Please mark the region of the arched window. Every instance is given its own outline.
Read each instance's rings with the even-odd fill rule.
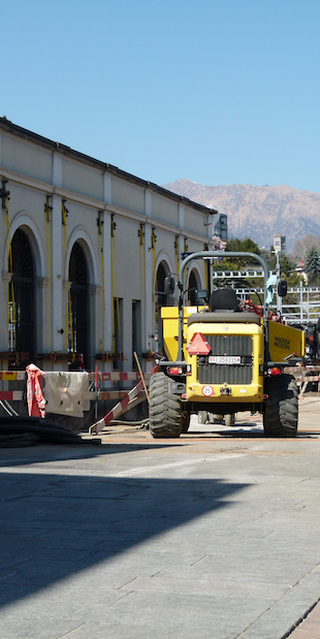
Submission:
[[[166,262],[162,261],[159,265],[157,271],[157,306],[159,311],[162,306],[167,306],[167,296],[164,291],[165,290],[164,286],[164,282],[169,270]]]
[[[85,367],[88,368],[89,350],[89,294],[88,271],[87,264],[84,252],[79,242],[75,242],[71,252],[69,266],[70,297],[69,306],[71,301],[71,315],[69,307],[69,348],[71,352],[83,354]]]
[[[35,272],[34,261],[29,240],[26,233],[20,227],[14,234],[11,243],[12,265],[12,280],[9,289],[9,314],[10,318],[9,327],[9,348],[22,355],[24,360],[23,365],[25,366],[28,361],[36,361],[36,324],[35,319],[36,315],[35,300]]]
[[[161,261],[159,265],[157,270],[156,289],[157,300],[155,312],[155,318],[156,330],[158,337],[158,348],[159,352],[163,352],[162,337],[161,307],[167,306],[167,296],[164,291],[165,291],[165,279],[169,272],[169,267],[165,261]]]
[[[192,269],[192,270],[189,277],[188,290],[188,298],[192,306],[196,305],[197,301],[196,300],[196,292],[199,288],[200,285],[198,275],[195,269]]]

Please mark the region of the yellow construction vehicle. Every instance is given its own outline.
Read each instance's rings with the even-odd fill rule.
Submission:
[[[265,262],[260,256],[250,253],[220,252],[205,251],[188,255],[179,266],[179,306],[165,307],[161,309],[164,358],[159,360],[159,372],[152,376],[149,391],[149,428],[153,438],[175,438],[188,431],[191,415],[203,411],[227,416],[226,423],[232,424],[236,412],[251,411],[263,413],[264,435],[271,437],[295,437],[298,425],[298,389],[295,378],[286,372],[286,367],[295,365],[304,356],[305,336],[303,331],[283,324],[278,316],[273,316],[268,307],[272,301],[274,283]],[[188,306],[186,302],[186,292],[183,287],[185,268],[191,260],[234,256],[254,259],[262,266],[264,274],[264,305],[259,306],[241,303],[231,287],[216,288],[210,295],[204,291],[196,291],[197,306]],[[167,282],[167,292],[173,292],[174,281],[171,275]],[[278,281],[278,292],[281,296],[282,283]]]

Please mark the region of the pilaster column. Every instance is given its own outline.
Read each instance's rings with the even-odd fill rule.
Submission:
[[[184,208],[183,204],[179,204],[178,207],[178,225],[181,230],[184,229]]]
[[[111,214],[105,210],[101,215],[104,222],[102,228],[103,235],[102,239],[104,268],[104,293],[103,290],[103,283],[101,278],[102,294],[101,302],[102,306],[103,337],[102,352],[112,351],[112,319],[113,305],[111,279],[111,275],[112,271],[111,266]]]
[[[178,237],[179,253],[179,266],[183,258],[181,256],[184,251],[184,235],[183,235],[185,223],[184,216],[185,212],[183,204],[179,204],[178,207],[178,225],[180,230],[179,239]],[[178,271],[177,278],[178,280],[179,278],[179,273]]]
[[[145,192],[145,213],[146,217],[151,217],[152,215],[152,194],[150,190],[146,189]]]
[[[52,175],[52,179],[53,185],[58,187],[62,187],[62,157],[56,152],[53,153]]]
[[[50,294],[50,281],[48,277],[38,277],[36,279],[36,307],[37,311],[36,324],[38,328],[36,338],[36,345],[37,353],[45,352],[49,352],[51,339],[51,323],[49,313],[48,297]]]
[[[95,356],[99,351],[99,346],[97,347],[96,331],[100,326],[96,320],[97,316],[96,312],[98,305],[98,301],[102,301],[97,299],[99,297],[101,298],[102,287],[97,285],[89,285],[89,317],[90,329],[89,358],[89,367],[92,371],[94,369],[96,362]],[[98,306],[101,308],[101,305]]]
[[[145,350],[154,349],[154,298],[154,270],[152,242],[152,228],[151,224],[147,223],[145,225],[145,257],[146,279],[146,288],[145,311]]]
[[[111,275],[112,271],[111,264],[111,213],[104,211],[100,214],[103,222],[102,227],[102,231],[103,235],[102,240],[104,271],[104,291],[103,288],[102,273],[101,275],[102,297],[101,303],[102,305],[102,321],[103,325],[102,352],[112,351],[112,323],[113,303],[112,294]],[[105,204],[112,204],[112,177],[109,173],[104,173],[103,180],[103,196]],[[109,365],[105,364],[106,368]]]
[[[110,174],[104,173],[103,178],[103,184],[104,202],[108,204],[112,204],[112,178]]]
[[[4,352],[8,350],[8,348],[12,351],[14,344],[14,335],[12,322],[10,321],[10,317],[8,317],[8,312],[7,301],[2,305],[0,310],[1,324],[1,335],[0,339],[1,349]],[[8,287],[11,281],[13,273],[6,271],[2,271],[2,278],[3,281],[2,286],[2,299],[7,300],[8,294]],[[9,328],[8,325],[8,319],[9,321]]]
[[[52,198],[52,302],[51,306],[52,310],[52,334],[50,351],[66,351],[66,338],[65,334],[66,328],[66,299],[63,293],[63,283],[64,261],[62,253],[62,246],[64,246],[64,239],[62,235],[62,210],[61,197],[54,195]],[[61,329],[63,329],[64,334],[61,334]]]

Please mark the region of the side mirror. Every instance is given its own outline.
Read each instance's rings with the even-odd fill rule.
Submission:
[[[171,275],[169,275],[165,278],[164,283],[164,291],[166,295],[171,295],[174,293],[175,287],[175,281],[173,276]]]
[[[206,302],[208,302],[208,292],[206,289],[202,289],[200,290],[196,290],[196,297],[197,305],[202,304],[203,304]]]
[[[278,287],[277,291],[280,298],[285,297],[287,294],[287,281],[285,280],[280,280],[278,283]]]

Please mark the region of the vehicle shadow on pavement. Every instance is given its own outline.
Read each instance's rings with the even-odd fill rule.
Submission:
[[[18,448],[0,449],[0,467],[12,467],[29,464],[38,464],[53,461],[66,460],[89,459],[95,457],[120,453],[129,453],[157,448],[162,448],[185,445],[183,442],[175,444],[174,443],[166,444],[162,442],[153,443],[153,442],[144,441],[134,444],[125,442],[117,443],[114,442],[101,445],[85,445],[81,446],[63,445],[36,445],[29,448]]]
[[[47,473],[47,469],[30,473],[17,470],[13,472],[2,471],[0,476],[1,488],[0,506],[1,528],[0,572],[0,605],[4,606],[41,590],[59,581],[91,568],[157,535],[162,535],[196,518],[225,507],[232,508],[235,496],[249,484],[226,482],[220,479],[182,479],[73,476],[61,474]]]

